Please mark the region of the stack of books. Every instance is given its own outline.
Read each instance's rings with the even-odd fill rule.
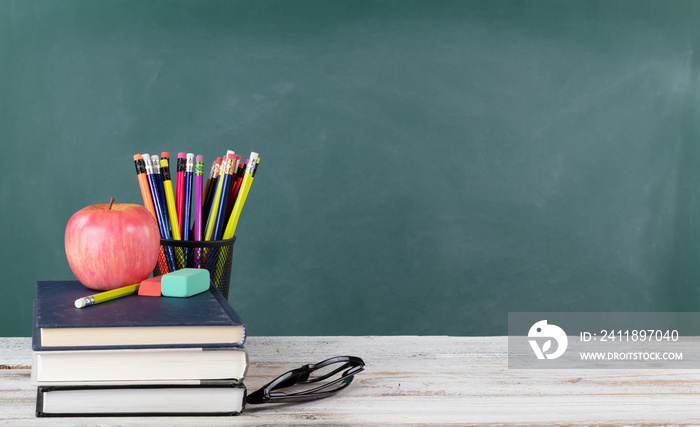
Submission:
[[[91,293],[77,281],[39,281],[36,286],[34,313],[32,384],[37,386],[36,416],[186,415],[238,415],[244,407],[246,391],[243,381],[248,365],[247,355],[243,346],[246,334],[245,325],[215,287],[206,292],[187,298],[152,297],[134,295],[81,309],[75,308],[73,301]]]

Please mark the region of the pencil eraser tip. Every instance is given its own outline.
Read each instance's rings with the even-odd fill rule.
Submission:
[[[78,299],[74,302],[76,308],[82,308],[86,306],[86,302],[85,299],[81,298]]]
[[[178,158],[186,158],[186,154],[183,152],[179,152],[178,154]]]
[[[220,164],[223,160],[223,158],[221,157],[217,157],[216,161],[215,162],[216,164]]]
[[[197,155],[196,157],[196,161],[199,162],[203,162],[204,160],[204,159],[203,155]]]
[[[165,151],[161,153],[161,157],[165,157],[169,158],[169,152],[165,152]]]
[[[227,159],[233,160],[235,157],[236,156],[232,153],[228,153],[230,154],[227,154]]]
[[[135,154],[133,157],[133,158],[135,161],[142,160],[142,156],[139,154]]]

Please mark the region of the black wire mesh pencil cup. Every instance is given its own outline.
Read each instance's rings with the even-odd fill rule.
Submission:
[[[225,299],[228,299],[231,271],[233,246],[236,239],[235,235],[232,239],[211,241],[197,241],[161,239],[161,248],[156,266],[153,272],[153,277],[184,268],[204,268],[209,271],[211,280]]]

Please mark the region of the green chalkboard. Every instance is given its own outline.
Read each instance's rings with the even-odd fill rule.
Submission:
[[[135,153],[196,152],[209,162],[229,149],[242,153],[259,152],[262,160],[238,227],[229,300],[246,321],[251,335],[437,334],[466,335],[506,334],[508,311],[695,311],[700,305],[700,155],[699,64],[695,50],[700,44],[700,4],[694,1],[426,0],[173,1],[81,0],[0,1],[0,141],[5,166],[0,181],[2,284],[0,294],[0,336],[30,335],[35,280],[72,279],[63,248],[63,232],[70,215],[85,206],[109,201],[141,203],[132,157]]]

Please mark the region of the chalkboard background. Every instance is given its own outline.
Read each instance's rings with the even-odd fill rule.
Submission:
[[[0,336],[30,335],[35,280],[74,279],[66,261],[62,237],[69,217],[84,206],[109,202],[142,202],[132,159],[133,153],[192,152],[203,154],[208,165],[227,150],[260,152],[261,163],[238,227],[229,300],[247,322],[251,335],[435,334],[468,335],[506,334],[508,311],[698,311],[700,264],[700,118],[698,90],[699,3],[691,1],[468,1],[265,0],[237,1],[16,1],[0,0],[0,139],[4,164],[0,181],[1,247]]]

